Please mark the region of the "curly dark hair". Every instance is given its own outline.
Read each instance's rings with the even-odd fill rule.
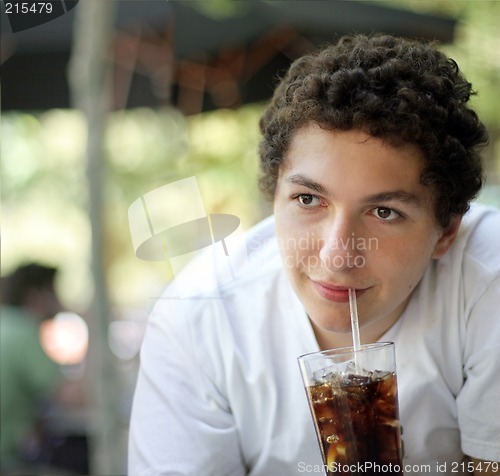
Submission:
[[[486,129],[475,112],[466,105],[474,91],[461,73],[456,62],[437,49],[436,44],[377,34],[373,35],[348,35],[317,53],[304,56],[293,63],[277,87],[273,97],[260,120],[262,139],[260,144],[261,174],[259,183],[262,191],[271,199],[274,195],[281,164],[296,130],[312,121],[326,129],[337,130],[361,129],[396,146],[409,143],[417,145],[423,153],[427,163],[421,175],[421,183],[433,187],[436,200],[436,217],[441,226],[448,226],[451,216],[464,214],[483,185],[483,170],[479,151],[488,141]]]

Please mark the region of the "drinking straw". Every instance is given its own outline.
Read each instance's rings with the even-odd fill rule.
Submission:
[[[358,357],[358,352],[361,346],[360,341],[360,337],[358,317],[357,304],[356,297],[356,293],[354,289],[350,288],[349,291],[349,299],[351,322],[352,334],[354,355],[355,359],[355,365],[357,373],[361,373],[361,368]]]

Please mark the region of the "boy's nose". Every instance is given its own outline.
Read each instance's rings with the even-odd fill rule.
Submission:
[[[356,228],[352,220],[338,213],[332,220],[323,227],[319,255],[320,259],[325,267],[333,271],[354,267],[357,259],[362,252],[358,248],[359,237],[356,233]]]

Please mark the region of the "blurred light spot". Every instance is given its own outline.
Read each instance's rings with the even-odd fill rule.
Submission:
[[[85,358],[88,348],[88,327],[86,323],[80,316],[75,313],[69,312],[60,312],[53,319],[43,322],[40,329],[40,341],[43,348],[47,355],[58,364],[63,365],[75,365],[81,363]]]
[[[143,333],[143,328],[137,322],[125,321],[114,321],[109,325],[108,338],[108,345],[115,356],[123,360],[131,360],[138,352],[142,343]]]

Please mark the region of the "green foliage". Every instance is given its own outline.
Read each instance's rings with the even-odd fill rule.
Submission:
[[[111,297],[114,303],[124,305],[146,301],[166,284],[165,263],[142,262],[135,256],[128,227],[128,207],[138,198],[156,188],[195,175],[208,213],[229,213],[239,217],[245,230],[260,219],[269,211],[263,206],[257,187],[257,166],[258,118],[263,107],[251,105],[235,111],[221,110],[185,118],[173,109],[152,110],[141,109],[112,113],[108,121],[105,143],[105,163],[100,165],[104,187],[104,252],[109,279]],[[2,267],[5,272],[24,259],[47,260],[60,266],[63,272],[62,292],[68,303],[79,309],[85,308],[91,295],[88,255],[90,232],[85,161],[85,121],[78,112],[54,110],[39,115],[9,113],[3,115],[2,168],[2,197],[4,234]]]
[[[485,191],[484,196],[491,197],[498,197],[498,187],[500,187],[500,115],[498,111],[498,91],[500,91],[500,29],[497,22],[500,17],[500,1],[496,0],[371,0],[378,3],[402,9],[410,9],[414,11],[448,16],[457,19],[454,44],[442,45],[442,49],[450,55],[456,61],[467,79],[472,83],[477,95],[471,99],[471,104],[487,127],[490,135],[490,145],[484,154],[488,176],[488,185],[496,189]],[[500,204],[497,198],[492,203]]]
[[[480,116],[491,130],[500,128],[500,116],[497,111],[497,98],[500,87],[500,30],[498,26],[498,20],[500,16],[500,2],[495,0],[372,0],[378,3],[403,9],[410,9],[417,12],[441,15],[457,19],[454,44],[442,45],[443,50],[456,60],[466,77],[473,85],[478,94],[472,101]]]
[[[197,9],[204,14],[215,19],[222,19],[243,14],[247,9],[250,2],[227,0],[198,0],[189,2],[190,6]]]
[[[235,111],[223,109],[186,118],[173,109],[152,110],[140,109],[116,112],[109,116],[106,134],[105,161],[102,165],[104,188],[105,254],[112,301],[123,306],[146,301],[163,287],[166,281],[165,264],[140,261],[134,254],[128,227],[128,208],[137,198],[158,187],[186,177],[195,176],[205,203],[207,213],[227,213],[239,216],[245,230],[271,211],[269,205],[263,202],[257,188],[256,178],[258,170],[257,147],[259,138],[257,126],[262,106],[250,105]],[[3,113],[2,121],[2,177],[3,237],[2,270],[7,271],[24,259],[40,259],[60,265],[63,270],[63,292],[68,302],[81,309],[88,303],[92,292],[88,255],[90,235],[85,156],[86,129],[84,119],[78,112],[53,110],[40,114]],[[451,16],[458,19],[455,43],[442,46],[457,62],[478,93],[472,102],[490,130],[492,144],[488,152],[491,185],[500,182],[500,116],[497,111],[497,96],[500,89],[500,31],[496,24],[500,14],[500,1],[458,0],[390,0],[378,2],[396,7]],[[195,2],[192,6],[216,16],[238,15],[245,2],[217,1]],[[488,200],[498,200],[498,193],[490,188],[484,196]]]

